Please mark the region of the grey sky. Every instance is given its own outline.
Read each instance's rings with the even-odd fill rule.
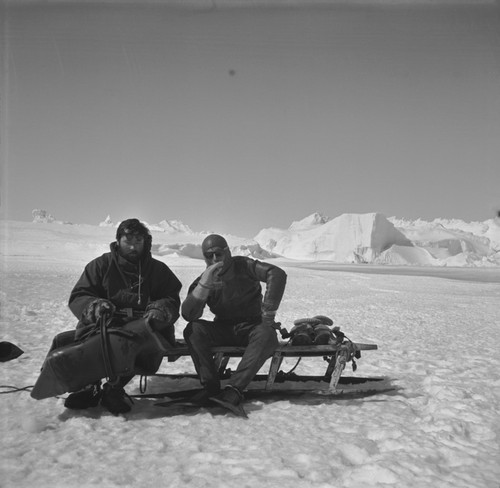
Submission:
[[[500,8],[497,2],[442,2],[438,5],[385,2],[350,6],[339,3],[313,8],[211,8],[171,7],[164,2],[135,5],[104,3],[90,6],[80,2],[8,6],[3,24],[2,207],[4,217],[30,221],[32,208],[44,208],[61,220],[96,224],[110,214],[115,221],[134,215],[153,224],[163,219],[180,219],[196,230],[209,229],[252,237],[261,227],[285,226],[315,211],[334,217],[342,213],[375,212],[411,218],[453,217],[468,220],[488,220],[500,200]]]

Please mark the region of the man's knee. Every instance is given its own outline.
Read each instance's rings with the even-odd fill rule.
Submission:
[[[276,330],[266,324],[260,324],[254,328],[250,336],[250,340],[253,342],[254,341],[264,344],[270,348],[276,348],[279,344],[276,332]]]
[[[49,351],[72,344],[76,342],[75,335],[75,330],[58,333],[53,339],[53,341]]]
[[[188,323],[183,332],[184,339],[188,342],[198,338],[207,336],[207,323],[200,321],[194,321]]]
[[[193,332],[192,322],[189,322],[186,326],[183,332],[183,336],[186,341],[189,339]]]

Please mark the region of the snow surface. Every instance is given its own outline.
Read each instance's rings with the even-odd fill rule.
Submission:
[[[499,326],[500,271],[491,267],[458,268],[417,266],[339,265],[329,262],[310,263],[279,259],[274,261],[285,268],[290,279],[277,317],[288,329],[296,318],[320,314],[329,315],[353,341],[378,344],[378,351],[365,351],[354,376],[384,376],[398,390],[369,396],[348,395],[331,398],[314,395],[248,399],[248,421],[206,409],[189,413],[154,407],[155,400],[136,399],[131,413],[116,417],[98,407],[81,412],[65,410],[62,397],[36,401],[25,390],[1,395],[0,447],[1,487],[262,487],[329,487],[352,488],[381,487],[498,488],[500,476],[500,383]],[[75,320],[66,305],[69,293],[87,261],[106,251],[115,231],[111,227],[1,222],[0,339],[14,342],[26,352],[16,360],[1,364],[2,384],[20,387],[34,384],[54,334],[75,327]],[[156,255],[169,265],[183,282],[182,299],[191,281],[203,270],[203,261],[176,254]],[[148,378],[148,393],[196,387],[195,381]],[[304,358],[295,372],[322,375],[325,366],[321,358]],[[180,234],[153,232],[153,242],[163,246],[192,242]],[[163,362],[161,372],[194,372],[190,358],[182,358],[174,363]],[[139,394],[139,377],[126,386],[129,394]],[[180,337],[185,324],[181,318],[176,325],[176,334]],[[282,368],[291,369],[296,361],[288,358]]]

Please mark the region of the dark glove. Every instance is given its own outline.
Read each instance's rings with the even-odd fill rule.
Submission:
[[[275,329],[279,329],[280,325],[279,323],[275,322],[276,311],[267,311],[262,313],[262,323],[271,327]]]
[[[149,318],[171,323],[175,321],[170,307],[168,299],[162,299],[149,303],[144,313],[143,318],[148,319]]]
[[[111,315],[115,312],[116,308],[110,301],[103,299],[96,299],[89,303],[82,315],[82,323],[86,324],[90,324],[95,323],[104,315]]]
[[[167,311],[152,307],[148,309],[147,309],[143,316],[146,319],[154,319],[162,321],[170,322],[171,317],[169,313]]]

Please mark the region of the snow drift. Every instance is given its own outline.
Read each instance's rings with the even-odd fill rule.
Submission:
[[[70,259],[92,259],[98,255],[109,250],[109,243],[115,239],[115,230],[121,222],[115,222],[109,215],[96,226],[87,224],[53,225],[67,223],[56,220],[47,210],[34,209],[32,224],[11,221],[7,224],[9,237],[7,246],[11,248],[16,241],[16,249],[7,252],[26,255],[34,252],[31,248],[32,242],[28,239],[30,226],[36,223],[36,229],[40,240],[39,249],[50,255],[56,256],[62,252]],[[203,259],[201,244],[205,237],[213,232],[195,232],[190,227],[179,220],[165,220],[157,224],[151,224],[143,220],[153,236],[152,254],[156,256]],[[263,260],[275,257],[273,254],[263,249],[255,240],[231,235],[225,235],[233,255],[243,255]]]
[[[305,260],[325,260],[341,263],[366,263],[399,265],[472,266],[491,266],[500,265],[500,225],[492,220],[482,223],[467,223],[457,220],[436,219],[434,222],[398,220],[394,218],[388,219],[380,213],[356,214],[344,214],[331,220],[316,212],[300,221],[293,222],[288,229],[269,228],[261,230],[254,239],[266,250],[287,258]]]
[[[319,213],[314,213],[301,220],[292,222],[288,229],[271,228],[263,229],[252,239],[229,235],[225,235],[233,254],[249,256],[258,259],[283,258],[307,261],[328,261],[333,263],[470,267],[485,266],[500,266],[500,218],[470,223],[459,220],[436,219],[431,222],[420,220],[411,221],[394,217],[388,218],[379,213],[353,214],[344,214],[332,219]],[[163,220],[158,224],[146,224],[153,234],[152,253],[158,256],[185,257],[202,260],[201,243],[210,232],[196,232],[179,220]],[[96,242],[88,225],[72,225],[77,233],[88,235],[87,248],[95,250],[101,248],[107,250],[107,240],[114,237],[109,228],[118,226],[109,215],[99,225],[103,241]],[[62,224],[45,210],[35,209],[33,213],[35,224]],[[56,226],[58,235],[66,226]],[[46,244],[52,239],[48,233]],[[66,248],[74,246],[68,242]]]
[[[411,241],[395,228],[383,215],[376,213],[369,214],[344,214],[332,220],[323,223],[322,219],[308,217],[303,221],[303,225],[299,222],[294,222],[286,232],[275,229],[262,230],[255,238],[263,248],[285,257],[296,259],[328,260],[336,262],[357,263],[364,263],[371,262],[384,251],[395,244],[402,246],[412,246]]]

